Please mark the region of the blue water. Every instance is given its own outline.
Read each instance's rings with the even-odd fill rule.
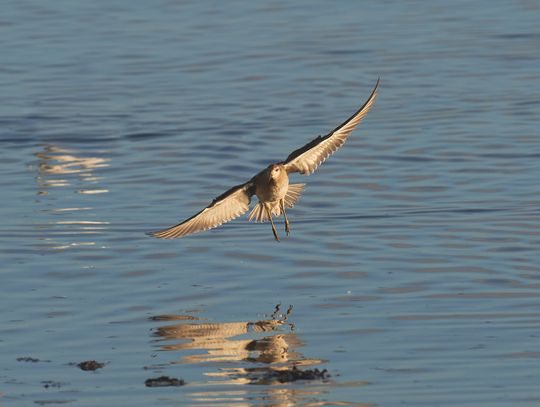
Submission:
[[[5,1],[0,16],[0,90],[0,186],[2,193],[0,240],[0,404],[8,406],[63,404],[76,406],[225,405],[537,406],[540,399],[540,131],[540,3],[533,1],[503,1],[449,2],[343,1],[279,2]],[[285,238],[282,220],[277,221],[282,243],[274,243],[269,224],[249,224],[245,217],[208,232],[170,241],[149,238],[144,232],[172,225],[196,213],[222,192],[340,123],[365,101],[379,75],[382,84],[376,104],[346,145],[309,177],[296,176],[292,182],[308,182],[300,204],[289,212],[293,234]],[[281,384],[266,378],[269,372],[294,366],[304,369],[328,369],[329,379]],[[184,387],[147,388],[144,380],[163,375],[185,379]],[[107,364],[95,372],[84,372],[74,365],[90,358]]]

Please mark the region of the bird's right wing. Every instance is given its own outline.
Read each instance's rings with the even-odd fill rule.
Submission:
[[[211,204],[195,215],[179,224],[163,230],[149,233],[152,236],[159,238],[175,238],[202,231],[214,228],[237,217],[245,213],[249,208],[251,197],[254,193],[253,181],[248,181],[247,183],[235,186],[213,200]]]

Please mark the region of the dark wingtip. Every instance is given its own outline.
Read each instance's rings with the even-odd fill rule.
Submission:
[[[373,92],[372,90],[372,96],[378,89],[381,81],[381,77],[379,75],[375,85]]]

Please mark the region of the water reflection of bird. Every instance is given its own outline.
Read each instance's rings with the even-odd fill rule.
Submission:
[[[319,136],[304,146],[294,151],[282,162],[271,164],[245,183],[233,187],[218,197],[207,207],[195,215],[181,223],[166,229],[150,233],[153,237],[164,238],[175,238],[214,228],[239,216],[248,211],[252,195],[258,196],[259,202],[250,213],[248,219],[260,222],[270,221],[275,240],[279,241],[272,216],[283,215],[285,220],[285,230],[288,236],[290,229],[290,225],[284,208],[292,208],[298,200],[306,184],[289,184],[289,174],[297,172],[308,175],[314,172],[322,162],[344,144],[347,138],[365,116],[372,107],[377,94],[379,84],[378,80],[371,94],[362,107],[343,123],[325,136]]]
[[[292,330],[294,325],[286,322],[292,310],[291,306],[284,315],[278,315],[281,306],[277,304],[275,312],[268,319],[251,322],[199,323],[186,323],[160,327],[156,329],[155,334],[164,340],[169,341],[179,339],[188,341],[179,343],[164,345],[160,348],[167,350],[205,349],[208,354],[185,355],[182,362],[237,361],[246,361],[264,363],[285,363],[291,358],[295,359],[299,357],[295,352],[289,352],[289,346],[300,346],[301,344],[294,334],[280,334],[275,332],[281,326],[288,323]],[[273,334],[259,339],[230,339],[238,336],[258,334],[266,332]],[[165,320],[170,319],[163,317],[159,320]]]
[[[197,317],[185,315],[163,315],[152,317],[153,321],[184,321],[177,324],[161,326],[154,330],[154,335],[159,339],[159,349],[163,351],[181,352],[181,359],[173,363],[193,365],[203,369],[203,375],[209,380],[193,384],[195,391],[188,393],[188,397],[194,401],[206,405],[222,404],[233,405],[252,405],[255,400],[262,400],[264,405],[287,407],[299,405],[314,405],[331,404],[326,402],[320,404],[315,398],[327,389],[325,380],[319,380],[308,387],[284,386],[281,378],[296,367],[319,366],[324,360],[307,358],[300,353],[299,349],[305,345],[295,332],[295,325],[288,320],[294,308],[290,306],[284,311],[279,303],[272,314],[267,317],[253,321],[221,322],[210,322],[202,321]],[[265,385],[257,387],[255,395],[249,389],[238,386],[247,384]]]

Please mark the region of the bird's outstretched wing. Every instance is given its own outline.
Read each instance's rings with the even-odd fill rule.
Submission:
[[[247,183],[235,186],[213,200],[211,204],[195,215],[179,224],[163,230],[149,233],[152,236],[159,238],[175,238],[202,231],[214,228],[239,216],[245,213],[249,208],[251,197],[254,193],[254,186],[252,181],[248,181]]]
[[[308,175],[312,174],[322,162],[344,144],[347,138],[369,111],[373,105],[376,97],[380,81],[379,78],[370,96],[361,108],[357,111],[347,120],[325,136],[319,136],[304,146],[292,152],[284,162],[287,173],[296,172]]]

